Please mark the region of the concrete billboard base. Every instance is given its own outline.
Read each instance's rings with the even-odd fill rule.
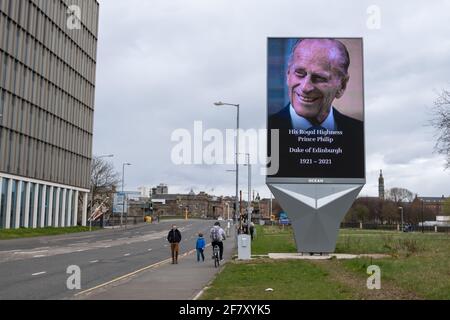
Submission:
[[[281,206],[286,212],[292,224],[298,253],[333,253],[336,247],[336,243],[341,222],[364,185],[365,184],[299,184],[267,183],[269,188]]]

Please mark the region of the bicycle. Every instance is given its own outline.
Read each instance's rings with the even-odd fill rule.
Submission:
[[[215,245],[213,248],[213,254],[214,264],[216,268],[219,267],[220,263],[220,249],[218,245]]]

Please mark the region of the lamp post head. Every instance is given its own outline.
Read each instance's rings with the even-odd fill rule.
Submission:
[[[223,104],[223,102],[219,101],[220,102],[215,102],[214,105],[217,106],[222,106]]]

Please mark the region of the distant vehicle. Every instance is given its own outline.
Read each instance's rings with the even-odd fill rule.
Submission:
[[[403,232],[412,232],[413,230],[413,226],[410,224],[405,224],[403,230]]]
[[[280,212],[279,217],[279,224],[284,225],[290,225],[291,223],[286,213],[284,212]]]
[[[221,221],[225,220],[221,217],[217,217],[219,218],[217,220]]]

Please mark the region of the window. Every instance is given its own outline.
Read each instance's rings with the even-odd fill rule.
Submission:
[[[0,127],[3,123],[3,119],[4,117],[3,115],[4,109],[5,93],[3,90],[0,90]],[[1,151],[1,147],[0,149]]]
[[[6,88],[6,81],[7,71],[9,59],[7,54],[5,53],[3,56],[3,72],[2,79],[1,84],[0,82],[1,87]]]
[[[4,228],[5,227],[6,217],[6,207],[7,195],[8,189],[9,179],[4,178],[0,178],[0,228]]]

